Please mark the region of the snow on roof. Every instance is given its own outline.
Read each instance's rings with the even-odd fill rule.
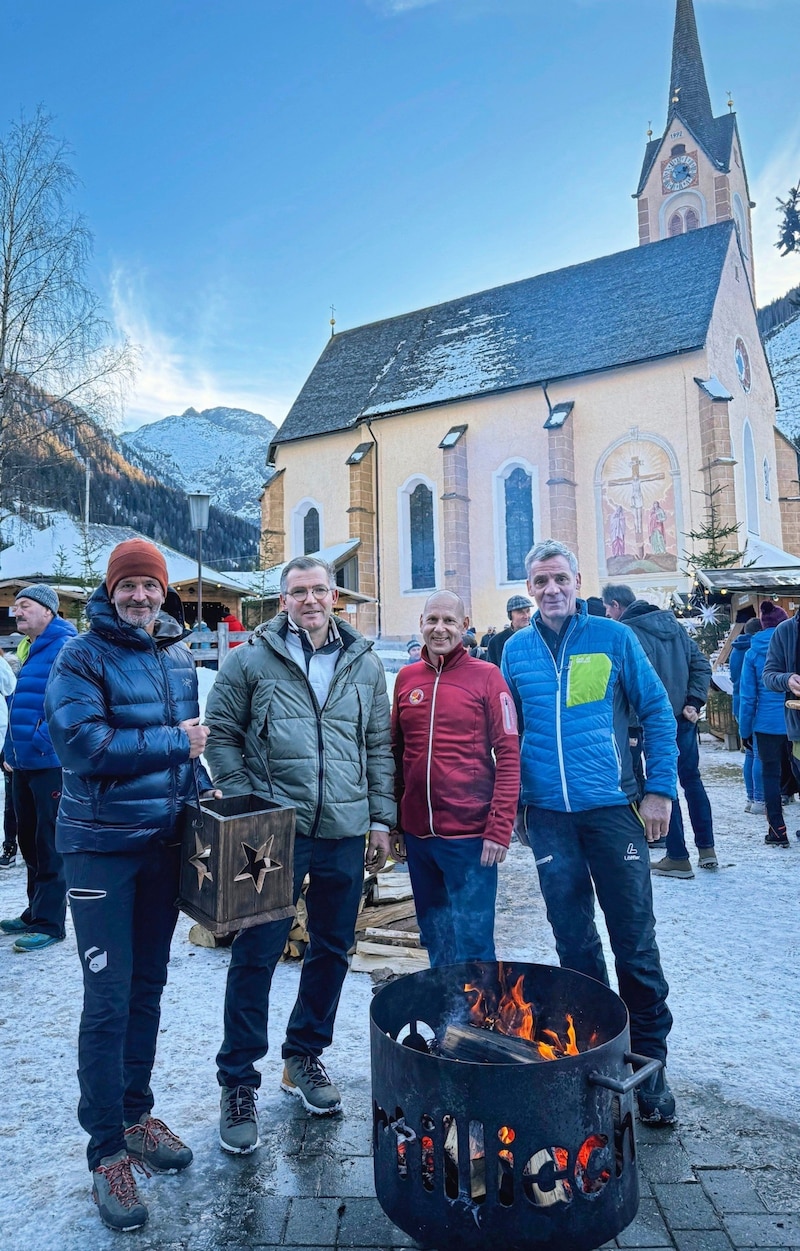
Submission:
[[[0,554],[0,581],[5,583],[16,582],[28,584],[41,580],[52,581],[57,578],[63,584],[81,575],[85,562],[84,528],[82,522],[63,512],[40,509],[41,525],[16,515],[9,517],[0,523],[0,535],[6,547]],[[98,573],[98,581],[102,580],[110,553],[117,544],[127,539],[138,537],[154,543],[164,556],[171,585],[178,585],[197,581],[197,564],[195,560],[157,542],[129,527],[89,523],[89,551],[92,568]],[[240,594],[247,592],[239,576],[221,573],[206,565],[202,565],[203,581]]]

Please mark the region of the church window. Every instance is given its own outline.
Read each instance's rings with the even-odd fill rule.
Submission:
[[[696,211],[692,208],[687,208],[685,212],[685,229],[687,233],[695,230],[699,228],[699,217]]]
[[[320,549],[320,522],[318,510],[314,507],[310,507],[303,519],[303,555],[316,552]]]
[[[435,584],[435,562],[433,492],[420,482],[414,489],[409,498],[409,520],[411,551],[411,586],[413,590],[433,588]]]
[[[673,237],[683,233],[683,220],[680,213],[676,212],[670,217],[668,229],[669,237]]]
[[[532,478],[524,469],[518,466],[506,477],[504,491],[505,515],[506,579],[510,581],[524,580],[526,576],[525,557],[533,545],[533,511]]]
[[[771,501],[772,497],[771,492],[771,468],[768,460],[765,456],[763,463],[764,496],[766,501]]]
[[[671,156],[675,156],[685,154],[686,150],[686,144],[677,144],[671,148]]]
[[[751,425],[746,421],[743,433],[743,453],[745,488],[746,523],[748,533],[756,534],[760,533],[758,509],[758,497],[756,471],[755,449]]]

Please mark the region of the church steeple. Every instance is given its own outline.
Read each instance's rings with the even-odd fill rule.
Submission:
[[[670,92],[667,113],[667,123],[676,111],[696,134],[703,135],[713,120],[713,115],[698,35],[693,4],[693,0],[677,0],[676,14],[673,41]]]

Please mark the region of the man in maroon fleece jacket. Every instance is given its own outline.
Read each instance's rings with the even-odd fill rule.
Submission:
[[[498,866],[505,858],[518,805],[520,778],[516,706],[497,667],[471,657],[460,641],[469,623],[463,602],[454,592],[444,591],[430,595],[419,622],[424,644],[421,660],[402,669],[396,679],[392,725],[401,831],[392,840],[396,856],[407,858],[422,940],[427,946],[432,967],[472,960],[494,961],[494,918]]]

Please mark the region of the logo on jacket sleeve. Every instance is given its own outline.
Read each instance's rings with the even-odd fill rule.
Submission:
[[[500,700],[504,732],[509,735],[514,735],[518,734],[518,726],[516,710],[512,697],[506,692],[500,692]]]
[[[408,696],[408,702],[413,705],[421,703],[425,698],[423,689],[417,687],[417,688],[412,689]]]

